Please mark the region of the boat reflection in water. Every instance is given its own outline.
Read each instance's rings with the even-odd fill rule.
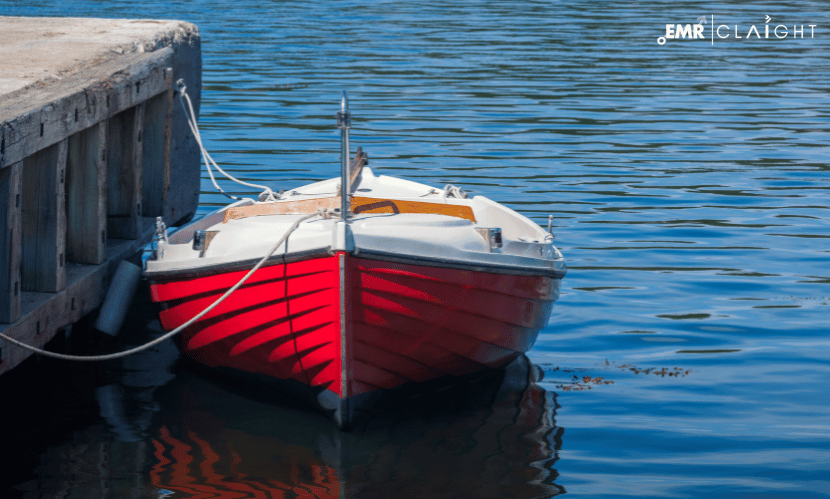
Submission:
[[[443,385],[439,393],[414,397],[401,395],[351,433],[344,433],[323,416],[302,407],[276,406],[237,394],[188,371],[180,372],[174,381],[159,390],[158,396],[165,410],[151,430],[153,452],[150,479],[160,497],[197,497],[201,498],[286,497],[452,497],[515,498],[548,497],[565,492],[554,481],[558,475],[554,468],[563,430],[555,425],[555,396],[537,385],[541,371],[522,356],[502,371],[486,372],[452,386]]]

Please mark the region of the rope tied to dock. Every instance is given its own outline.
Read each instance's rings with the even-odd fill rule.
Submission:
[[[263,266],[266,262],[299,226],[303,222],[317,216],[327,218],[335,212],[331,210],[320,209],[313,213],[305,215],[296,220],[279,240],[254,267],[233,286],[204,310],[183,324],[167,333],[143,345],[119,352],[109,354],[90,356],[79,356],[52,352],[28,345],[0,332],[0,338],[20,347],[45,356],[64,360],[87,361],[100,361],[117,359],[143,351],[171,338],[194,323],[212,310],[246,282],[257,270]]]
[[[245,186],[263,189],[263,191],[258,198],[258,201],[265,201],[270,202],[278,200],[280,196],[267,186],[245,182],[234,177],[221,168],[212,158],[204,146],[202,141],[191,100],[186,91],[187,87],[183,79],[179,79],[176,83],[179,94],[180,102],[184,111],[188,125],[199,147],[206,166],[207,171],[215,188],[221,193],[230,199],[239,200],[245,199],[225,192],[218,184],[213,174],[212,167],[214,168],[231,180]]]

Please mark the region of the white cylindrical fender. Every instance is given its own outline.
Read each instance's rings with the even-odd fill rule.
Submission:
[[[113,336],[117,335],[122,326],[128,309],[137,288],[141,275],[141,268],[126,261],[121,261],[113,277],[112,282],[100,310],[95,326],[98,330]]]

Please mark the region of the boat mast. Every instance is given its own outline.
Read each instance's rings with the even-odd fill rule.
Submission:
[[[350,195],[349,176],[350,149],[349,144],[350,114],[348,107],[348,99],[347,92],[343,90],[341,102],[341,111],[337,113],[337,125],[341,130],[341,220],[347,223],[348,212],[350,204],[349,199]]]

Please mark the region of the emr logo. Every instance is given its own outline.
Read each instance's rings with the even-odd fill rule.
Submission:
[[[683,25],[679,24],[666,24],[666,30],[665,37],[659,37],[657,42],[661,45],[665,44],[666,39],[686,38],[695,39],[704,39],[703,31],[705,27],[701,24],[687,24]]]

